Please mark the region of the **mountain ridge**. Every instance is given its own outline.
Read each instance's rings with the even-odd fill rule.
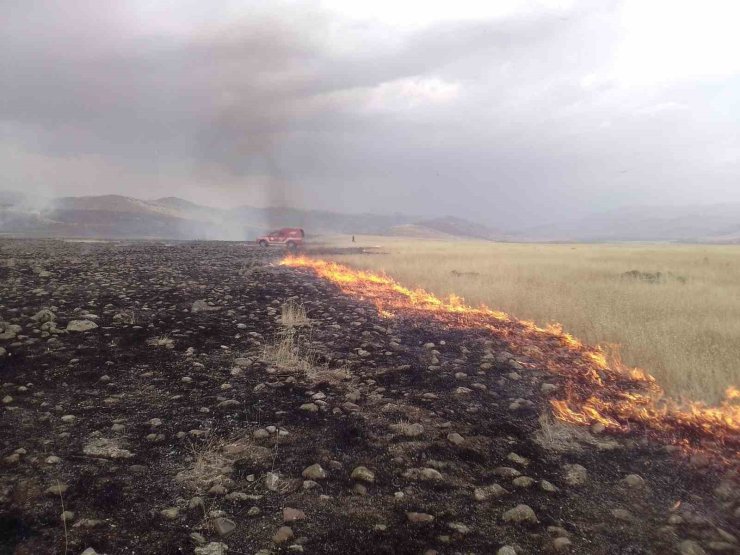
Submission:
[[[498,232],[476,223],[453,217],[429,219],[403,214],[386,215],[366,213],[348,214],[323,210],[305,210],[289,207],[270,207],[262,208],[245,205],[227,209],[204,206],[178,197],[164,197],[148,200],[121,195],[68,196],[30,202],[23,193],[5,192],[0,198],[0,233],[36,236],[59,236],[119,238],[208,239],[243,240],[253,239],[270,229],[290,226],[305,228],[309,234],[359,234],[392,235],[398,226],[416,226],[423,236],[436,236],[440,233],[462,238],[495,239]]]

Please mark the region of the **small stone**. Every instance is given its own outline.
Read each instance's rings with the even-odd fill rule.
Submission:
[[[265,477],[265,485],[269,491],[277,491],[280,483],[280,478],[278,474],[272,472],[268,472]]]
[[[555,392],[559,389],[557,385],[549,383],[543,383],[540,388],[541,393],[545,395],[548,395]]]
[[[517,555],[517,553],[514,547],[506,545],[502,547],[497,551],[497,555]]]
[[[304,403],[306,404],[302,404],[299,408],[304,411],[314,413],[319,411],[319,406],[313,403]]]
[[[61,421],[65,423],[72,423],[77,418],[73,415],[65,415],[61,417]]]
[[[513,468],[509,467],[497,467],[493,469],[493,473],[498,476],[505,478],[515,478],[520,476],[521,472]]]
[[[125,449],[120,448],[118,444],[115,441],[100,437],[102,438],[96,438],[87,443],[83,448],[83,453],[89,456],[108,458],[115,459],[133,457],[133,453]]]
[[[258,516],[262,512],[260,508],[256,506],[252,506],[247,512],[248,516],[253,516],[251,517]]]
[[[507,456],[507,460],[508,460],[522,466],[526,467],[530,464],[530,460],[511,451]]]
[[[375,477],[374,473],[367,468],[363,466],[358,466],[352,471],[351,476],[352,479],[365,482],[372,483],[375,481]]]
[[[428,523],[434,521],[434,516],[430,514],[417,512],[407,512],[407,518],[409,522],[414,523]]]
[[[61,520],[65,522],[69,522],[73,520],[75,515],[75,513],[67,510],[61,513]]]
[[[178,518],[179,514],[179,510],[175,507],[170,507],[172,508],[167,508],[160,511],[161,516],[168,520],[174,520]]]
[[[303,470],[302,475],[305,478],[309,480],[318,480],[325,479],[327,476],[325,470],[317,463],[310,466]]]
[[[52,496],[59,496],[64,494],[68,490],[68,486],[64,484],[59,483],[49,487],[45,491],[46,494]]]
[[[270,433],[265,429],[261,428],[256,430],[253,433],[253,437],[256,439],[264,439],[269,437]]]
[[[283,518],[284,522],[291,522],[299,520],[302,520],[306,518],[304,511],[297,509],[289,507],[285,507],[283,510]]]
[[[98,328],[98,325],[90,320],[71,320],[67,325],[66,330],[74,332],[83,332]]]
[[[643,487],[645,482],[643,478],[636,474],[628,474],[624,479],[625,484],[629,487],[637,489]]]
[[[706,555],[706,551],[696,542],[692,540],[684,540],[679,545],[679,551],[681,555]]]
[[[619,508],[610,510],[611,515],[616,519],[625,522],[633,522],[634,518],[632,514],[627,510]]]
[[[194,551],[194,555],[226,555],[228,551],[228,547],[226,544],[219,542],[211,542],[206,545],[201,547],[196,547]]]
[[[572,544],[571,540],[566,537],[558,537],[553,540],[553,546],[554,550],[560,552],[564,552],[570,550]]]
[[[236,523],[228,518],[223,517],[219,517],[214,519],[213,524],[215,529],[219,536],[225,536],[229,534],[234,531],[236,527]]]
[[[197,496],[190,499],[190,500],[188,504],[188,508],[192,510],[198,508],[203,509],[205,506],[204,502],[202,498]]]
[[[209,489],[208,492],[209,495],[222,496],[227,494],[228,490],[224,486],[220,484],[216,484]]]
[[[447,440],[451,443],[457,446],[461,445],[465,440],[461,434],[454,432],[447,434]]]
[[[294,534],[291,528],[287,526],[282,526],[276,532],[272,539],[274,543],[279,544],[285,543],[287,541],[293,538]]]
[[[527,476],[521,476],[514,479],[512,483],[519,488],[527,488],[533,485],[536,481],[532,478]]]
[[[403,477],[411,480],[432,481],[443,481],[444,479],[441,473],[435,469],[431,468],[411,468],[403,473]]]
[[[509,492],[498,484],[493,484],[488,486],[477,488],[475,488],[473,494],[475,500],[480,502],[488,500],[492,498],[497,498],[503,496]]]
[[[540,483],[540,488],[544,491],[550,493],[555,493],[559,492],[559,488],[558,488],[553,484],[550,482],[546,480],[541,480]]]
[[[564,465],[564,479],[567,484],[573,486],[580,486],[586,483],[588,479],[588,474],[586,468],[577,464]]]
[[[448,523],[448,528],[449,528],[459,533],[464,535],[469,533],[470,532],[470,528],[466,525],[465,524],[456,522],[451,522],[453,523]]]
[[[521,504],[507,511],[502,515],[502,519],[506,522],[523,523],[523,522],[530,523],[537,523],[538,520],[533,510],[527,505]]]

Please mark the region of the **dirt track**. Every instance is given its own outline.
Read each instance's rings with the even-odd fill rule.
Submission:
[[[0,242],[0,364],[2,408],[0,430],[0,553],[80,553],[90,547],[100,554],[305,552],[310,553],[602,553],[736,553],[740,495],[735,474],[723,468],[691,465],[674,452],[636,437],[610,437],[541,422],[548,406],[542,383],[557,387],[557,380],[541,371],[520,371],[505,345],[486,335],[438,328],[423,321],[381,318],[371,305],[344,296],[308,272],[275,266],[280,253],[226,243],[164,243],[94,244],[7,240]],[[264,350],[284,329],[279,320],[282,305],[292,297],[304,305],[312,324],[296,328],[295,345],[312,359],[309,372],[265,362]],[[71,324],[87,331],[65,331],[72,320],[96,324]],[[67,515],[66,529],[61,517],[63,502]]]

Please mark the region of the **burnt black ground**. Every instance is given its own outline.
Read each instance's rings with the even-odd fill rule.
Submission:
[[[548,409],[540,384],[558,380],[536,370],[516,371],[505,344],[481,333],[442,329],[414,318],[385,319],[360,299],[350,299],[308,272],[276,266],[281,253],[230,243],[68,243],[57,241],[0,241],[0,321],[22,327],[0,343],[7,352],[0,360],[2,411],[0,418],[0,553],[79,553],[90,546],[100,553],[192,553],[202,540],[227,544],[230,553],[285,552],[328,553],[494,553],[507,544],[521,553],[563,552],[607,554],[737,552],[738,490],[734,474],[722,468],[692,465],[676,453],[637,437],[614,438],[555,426],[549,442],[539,419]],[[280,308],[289,298],[304,304],[312,323],[295,331],[296,346],[310,355],[314,372],[285,368],[263,361],[263,350],[281,331]],[[224,476],[182,481],[202,453],[214,453],[229,464]],[[57,333],[30,317],[51,307],[58,330],[91,312],[98,327],[89,331]],[[134,454],[125,459],[85,455],[84,447],[101,436]],[[273,540],[287,506],[304,511],[305,519],[288,523],[295,537],[277,545]],[[520,504],[531,506],[539,522],[505,523],[501,515]],[[316,462],[328,476],[312,489],[303,489],[301,471]],[[569,485],[564,476],[568,464],[580,464],[589,472],[585,485]],[[474,489],[498,483],[508,492],[485,501],[474,500]],[[221,538],[212,524],[219,515],[236,523],[236,530]],[[350,473],[360,464],[375,473],[374,483],[353,481]],[[415,468],[436,468],[442,478],[420,480],[407,472]],[[401,422],[422,424],[423,431],[411,438],[392,426]],[[529,487],[517,487],[503,466],[535,480]],[[214,484],[252,496],[241,500],[208,489]],[[270,425],[288,433],[255,439],[254,432]],[[431,523],[409,523],[409,511],[433,515]],[[280,474],[278,492],[266,488],[267,472]],[[194,301],[205,301],[219,310],[192,312]],[[61,520],[62,502],[74,515],[65,528]],[[638,474],[645,484],[630,487],[623,479]],[[68,486],[61,497],[45,490],[57,484]],[[190,499],[203,497],[205,508],[188,509]],[[465,438],[458,446],[446,438],[454,431]],[[557,485],[558,492],[542,491],[541,480]],[[166,508],[179,508],[173,520],[160,514]],[[527,465],[509,459],[511,452],[529,460]],[[313,402],[319,410],[310,413],[300,407]],[[510,407],[516,399],[527,400],[520,409]]]

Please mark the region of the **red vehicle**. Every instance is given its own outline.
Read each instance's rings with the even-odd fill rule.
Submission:
[[[303,245],[305,234],[303,229],[299,228],[282,228],[257,238],[257,242],[261,247],[276,246],[284,246],[291,250],[297,249]]]

